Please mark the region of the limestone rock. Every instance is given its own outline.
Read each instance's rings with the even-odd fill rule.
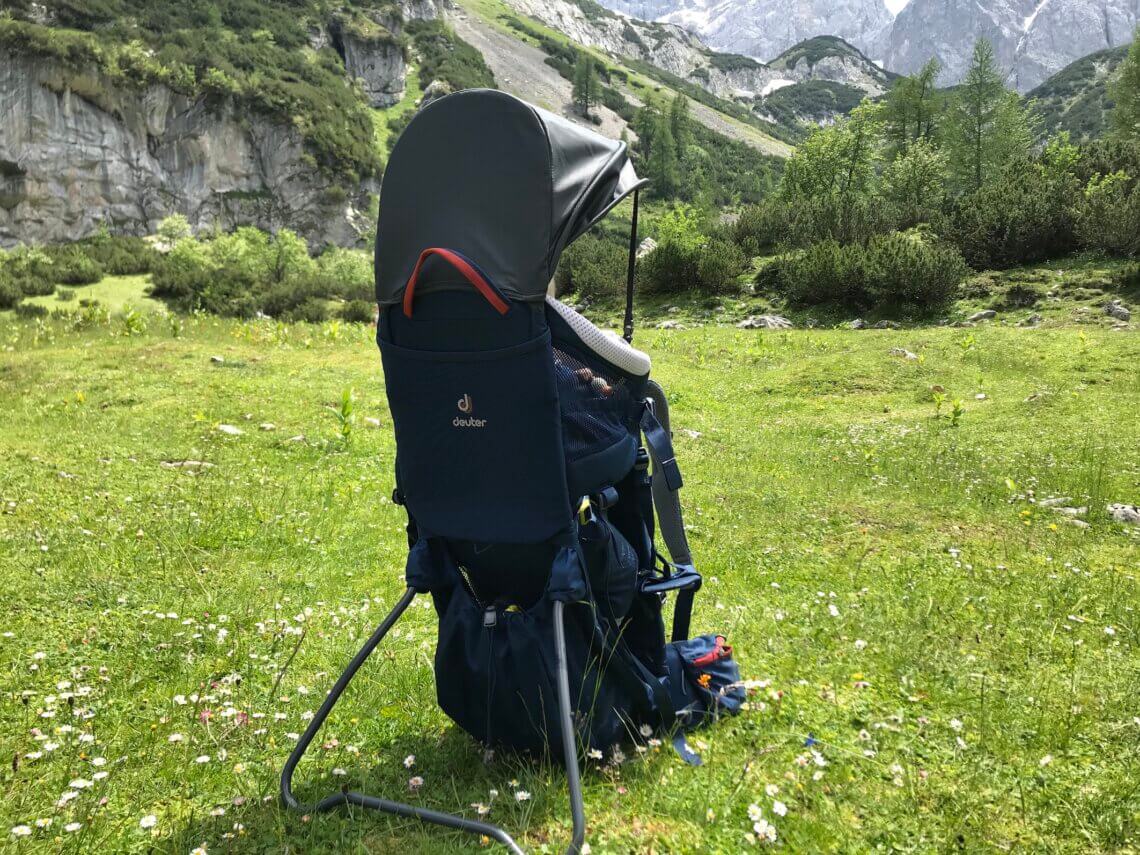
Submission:
[[[790,329],[794,326],[791,321],[784,317],[775,315],[761,315],[759,316],[751,316],[744,319],[736,324],[737,327],[743,329]]]

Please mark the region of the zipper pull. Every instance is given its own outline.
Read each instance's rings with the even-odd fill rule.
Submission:
[[[494,628],[497,623],[497,610],[493,607],[489,607],[485,609],[483,616],[483,624],[484,628]]]

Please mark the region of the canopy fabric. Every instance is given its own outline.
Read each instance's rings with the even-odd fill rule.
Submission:
[[[541,302],[563,250],[641,184],[634,171],[626,144],[603,136],[498,90],[476,89],[452,94],[429,104],[414,117],[395,145],[382,182],[375,259],[377,301],[382,305],[398,304],[422,251],[433,246],[452,250],[471,260],[509,299]],[[417,293],[471,287],[452,267],[434,256],[426,261],[418,278]]]

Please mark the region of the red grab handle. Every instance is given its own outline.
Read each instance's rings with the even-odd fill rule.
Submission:
[[[704,668],[712,664],[721,659],[730,657],[732,654],[732,647],[726,644],[726,638],[723,636],[716,636],[713,650],[693,660],[693,665],[699,668]]]
[[[415,287],[422,267],[429,256],[438,255],[446,260],[501,314],[506,314],[509,310],[509,306],[498,290],[492,285],[484,274],[469,260],[456,251],[443,248],[434,247],[423,250],[407,283],[403,303],[404,315],[412,318]]]

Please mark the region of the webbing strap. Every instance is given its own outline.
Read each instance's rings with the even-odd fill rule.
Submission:
[[[454,250],[435,247],[430,247],[423,250],[419,257],[406,286],[403,301],[403,311],[408,318],[412,317],[415,290],[420,272],[426,260],[433,255],[438,255],[450,264],[501,314],[506,314],[509,310],[509,306],[503,295],[473,261]]]
[[[640,426],[646,441],[653,453],[655,466],[654,474],[662,474],[670,491],[676,492],[684,485],[668,431],[661,424],[648,406],[643,411],[640,422]]]

